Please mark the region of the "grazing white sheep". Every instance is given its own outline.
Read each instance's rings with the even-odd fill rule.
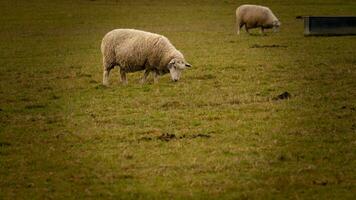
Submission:
[[[250,33],[249,32],[249,29],[254,28],[261,27],[261,33],[264,34],[264,29],[274,28],[275,33],[279,28],[281,24],[277,17],[275,16],[271,10],[267,7],[256,5],[240,5],[236,10],[236,22],[237,34],[239,34],[242,27],[243,26],[245,26],[246,32]]]
[[[185,61],[184,57],[170,42],[167,38],[161,35],[133,29],[117,29],[111,31],[104,36],[101,45],[101,50],[103,57],[103,65],[104,69],[103,76],[103,85],[109,85],[109,76],[110,70],[117,66],[120,68],[121,80],[123,84],[127,84],[126,73],[145,70],[141,81],[143,84],[151,71],[154,75],[154,82],[158,83],[158,76],[163,74],[170,73],[172,81],[178,81],[181,75],[181,71],[186,68],[192,66]]]

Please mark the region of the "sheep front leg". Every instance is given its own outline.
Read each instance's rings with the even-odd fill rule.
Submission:
[[[154,80],[154,84],[157,84],[158,83],[158,79],[159,75],[158,72],[154,71],[153,70]]]
[[[145,83],[150,72],[151,71],[146,69],[143,76],[141,80],[141,84],[144,84]]]
[[[128,83],[126,76],[126,72],[121,69],[120,72],[121,77],[121,81],[123,85],[127,85]]]

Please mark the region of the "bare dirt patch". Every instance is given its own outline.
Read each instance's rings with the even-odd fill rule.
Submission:
[[[287,92],[284,92],[277,96],[272,98],[272,100],[282,100],[291,98],[291,94],[290,93],[286,91]]]
[[[271,44],[273,45],[265,45],[255,44],[249,47],[252,48],[287,48],[287,46],[285,45]]]
[[[211,136],[212,135],[202,133],[190,135],[186,135],[184,134],[180,136],[177,135],[173,133],[163,133],[157,136],[145,136],[139,139],[139,141],[147,141],[158,140],[166,142],[168,142],[172,140],[192,139],[201,138],[210,138]]]

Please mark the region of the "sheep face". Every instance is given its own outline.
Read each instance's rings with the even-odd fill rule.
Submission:
[[[279,30],[279,28],[281,25],[280,21],[276,20],[277,21],[273,21],[272,25],[273,23],[273,28],[274,32],[278,32]]]
[[[182,71],[188,67],[190,67],[192,66],[188,63],[182,60],[174,59],[173,59],[169,62],[168,66],[168,70],[169,69],[172,81],[176,82],[177,81],[180,79],[181,73]]]

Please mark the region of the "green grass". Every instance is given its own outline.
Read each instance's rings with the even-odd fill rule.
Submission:
[[[145,199],[354,199],[356,195],[356,42],[355,36],[335,37],[303,37],[303,22],[294,18],[298,15],[356,15],[356,3],[352,1],[325,0],[281,1],[186,1],[143,1],[75,0],[71,1],[17,0],[18,1],[0,1],[0,199],[64,199],[68,198]],[[167,75],[161,78],[158,84],[153,84],[152,76],[148,84],[142,85],[138,82],[143,73],[128,74],[128,86],[119,85],[117,69],[111,75],[111,87],[103,87],[100,44],[105,33],[116,28],[135,28],[163,34],[182,52],[193,67],[185,71],[179,83],[172,83]],[[238,37],[234,32],[234,9],[243,2],[268,5],[282,21],[281,33],[259,36],[257,29],[251,37],[244,32]],[[275,101],[271,99],[285,91],[291,93],[292,99]]]

